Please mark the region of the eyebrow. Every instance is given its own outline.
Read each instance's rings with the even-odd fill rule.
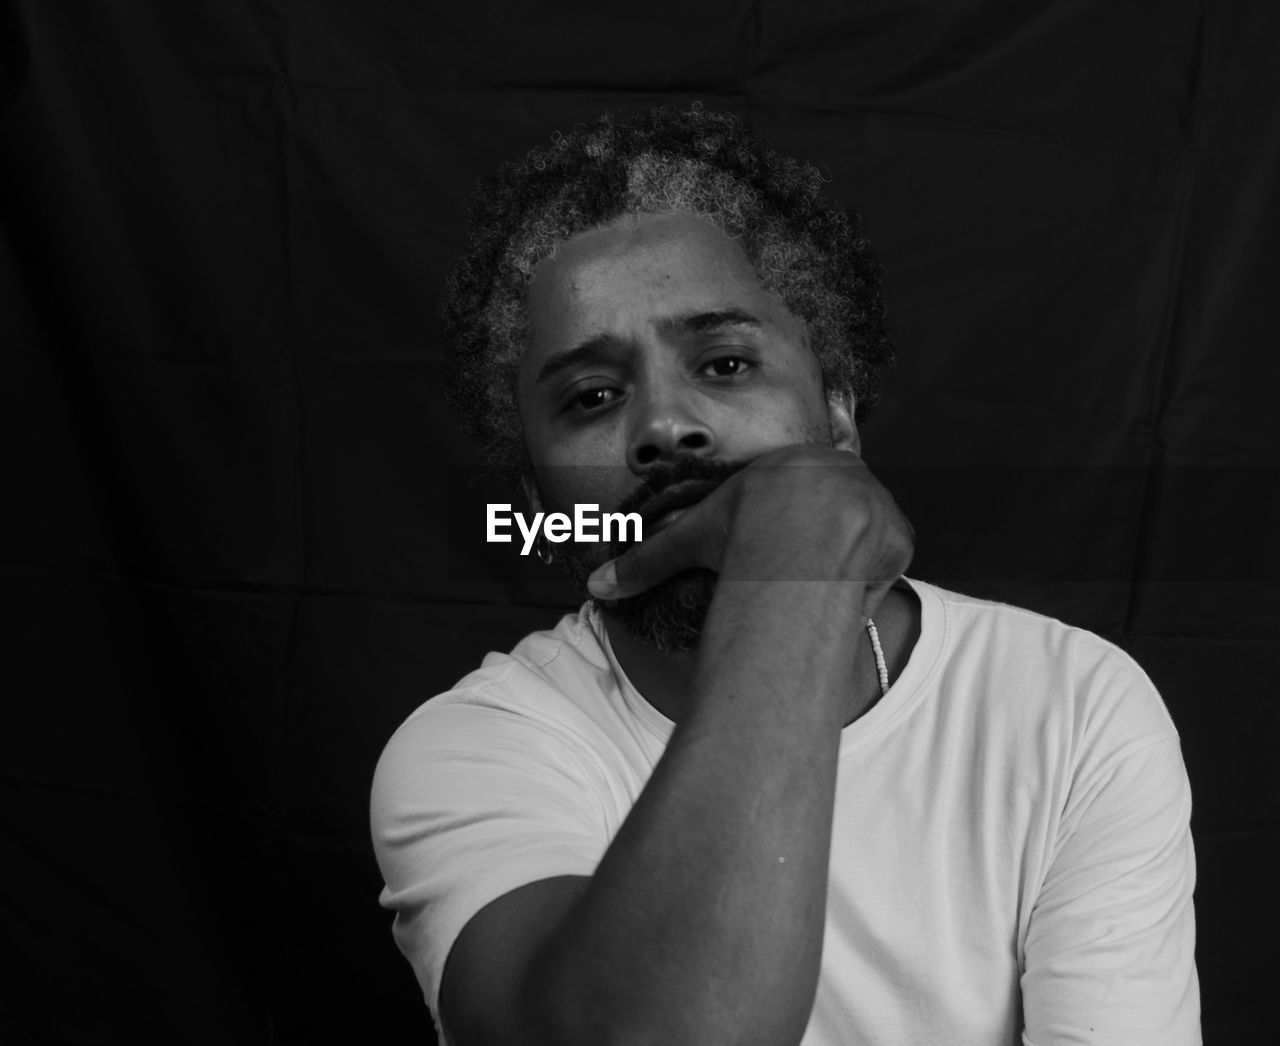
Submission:
[[[575,347],[553,355],[547,360],[538,372],[536,383],[544,382],[565,370],[570,369],[608,354],[609,350],[618,345],[618,340],[611,335],[601,334],[588,339]]]
[[[761,321],[754,316],[740,309],[731,307],[726,309],[685,314],[659,322],[660,328],[676,333],[704,333],[728,327],[748,327],[758,329],[763,327]]]
[[[659,321],[659,329],[668,334],[702,334],[729,327],[764,328],[761,321],[745,311],[734,308],[684,314]],[[601,334],[592,337],[572,348],[552,355],[541,367],[535,380],[539,384],[566,370],[597,359],[619,347],[619,339],[609,334]]]

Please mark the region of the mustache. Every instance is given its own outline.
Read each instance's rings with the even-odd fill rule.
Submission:
[[[750,460],[733,461],[713,460],[691,457],[678,459],[670,464],[657,466],[646,474],[639,486],[624,498],[613,511],[622,513],[641,512],[647,504],[672,486],[690,481],[710,481],[719,485],[747,466]]]

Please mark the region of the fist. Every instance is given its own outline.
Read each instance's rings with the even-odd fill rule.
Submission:
[[[730,580],[857,582],[865,587],[863,615],[869,615],[890,585],[907,569],[914,547],[914,532],[888,492],[856,454],[810,443],[781,448],[759,457],[630,550],[596,570],[589,580],[589,590],[598,598],[619,599],[635,595],[683,570],[703,566]]]

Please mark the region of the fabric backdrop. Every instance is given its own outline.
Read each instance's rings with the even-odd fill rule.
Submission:
[[[429,1019],[408,967],[394,949],[366,831],[369,777],[384,740],[418,703],[575,602],[559,577],[480,537],[483,501],[503,499],[443,409],[436,296],[464,233],[463,202],[479,173],[606,109],[695,100],[736,113],[778,146],[824,165],[833,196],[859,211],[883,258],[900,362],[864,434],[865,451],[919,531],[914,576],[1052,614],[1120,642],[1154,677],[1181,732],[1195,798],[1199,948],[1207,1043],[1254,1043],[1274,1024],[1280,933],[1274,854],[1280,805],[1276,682],[1280,648],[1277,380],[1280,266],[1280,5],[1267,0],[654,0],[641,4],[403,0],[4,0],[0,22],[4,99],[0,160],[0,491],[4,719],[0,731],[0,1041],[10,1044],[430,1042]]]

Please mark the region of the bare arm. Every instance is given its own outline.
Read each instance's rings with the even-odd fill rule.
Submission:
[[[744,471],[617,567],[623,593],[638,590],[690,565],[711,565],[722,572],[701,647],[692,703],[646,787],[590,881],[558,878],[517,890],[480,912],[460,935],[446,971],[441,1001],[446,1023],[458,1043],[795,1043],[804,1033],[816,988],[824,924],[831,823],[840,729],[848,716],[857,645],[849,640],[909,558],[909,532],[887,495],[852,455],[815,448],[792,448]]]

